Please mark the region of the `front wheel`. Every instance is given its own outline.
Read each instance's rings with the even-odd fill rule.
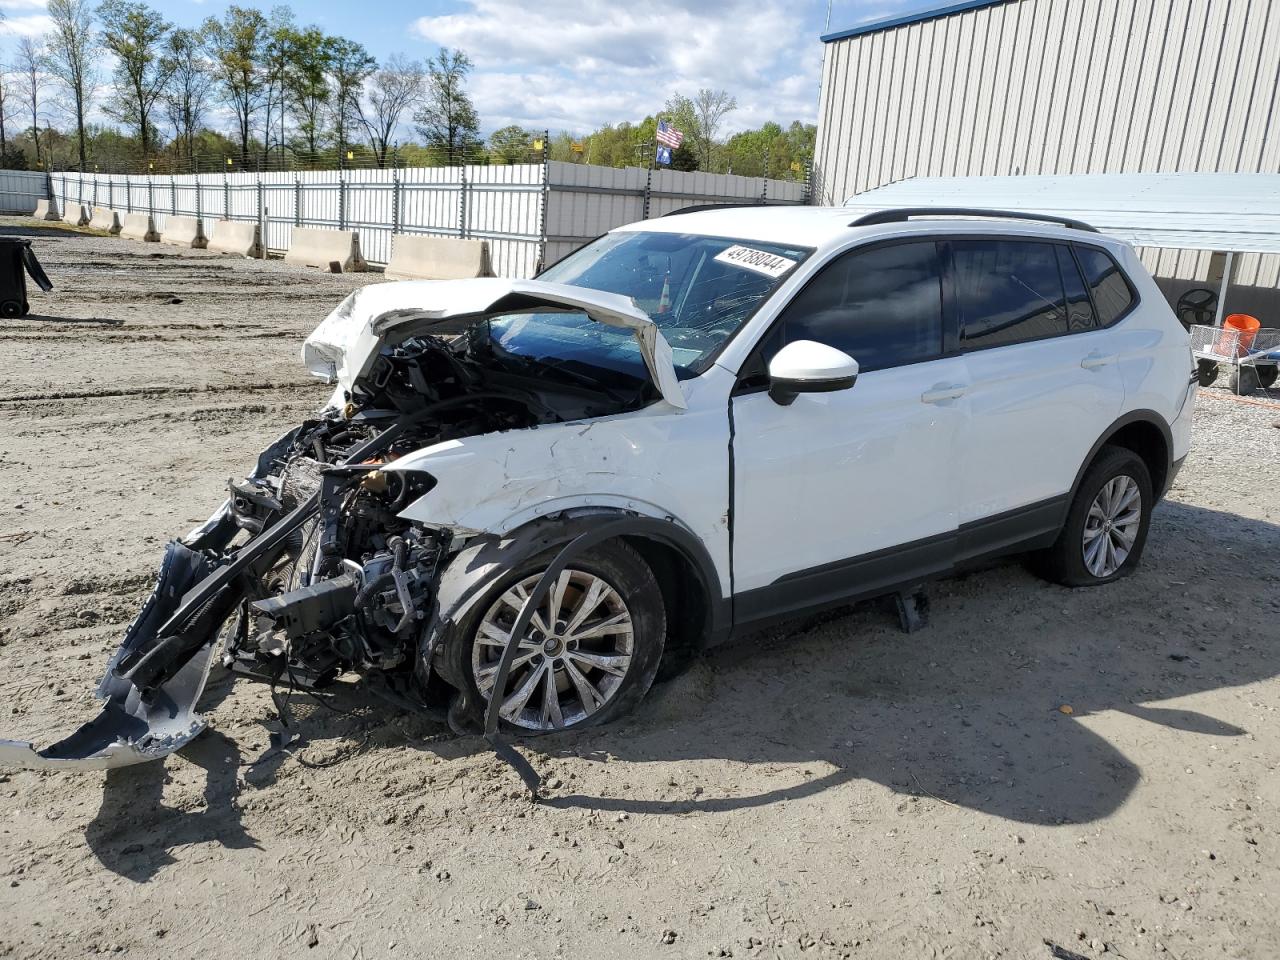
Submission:
[[[1096,585],[1113,581],[1129,574],[1139,563],[1145,545],[1154,499],[1152,480],[1144,462],[1137,454],[1125,448],[1109,446],[1103,448],[1082,479],[1063,528],[1053,546],[1033,559],[1037,571],[1053,582],[1072,587]]]
[[[572,560],[538,608],[518,646],[502,695],[501,719],[511,726],[530,733],[545,733],[603,723],[630,710],[650,688],[661,659],[666,631],[665,610],[660,590],[649,566],[633,549],[619,541],[609,541]],[[518,613],[557,551],[552,551],[533,559],[499,580],[460,625],[454,649],[448,651],[454,676],[464,677],[478,703],[487,706],[493,695],[499,662]]]

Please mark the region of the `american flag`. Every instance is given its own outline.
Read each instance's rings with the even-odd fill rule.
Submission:
[[[679,148],[683,142],[684,134],[665,121],[660,119],[657,126],[656,137],[658,143],[674,148]]]

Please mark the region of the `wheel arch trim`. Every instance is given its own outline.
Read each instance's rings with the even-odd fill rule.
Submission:
[[[1106,445],[1122,430],[1135,424],[1143,423],[1156,428],[1162,437],[1165,449],[1164,475],[1166,487],[1172,476],[1173,437],[1171,427],[1158,412],[1148,409],[1140,409],[1124,414],[1107,427],[1089,451],[1079,468],[1071,486],[1067,501],[1068,509],[1077,495],[1085,474],[1101,450]],[[1165,489],[1155,491],[1157,501],[1163,496]]]

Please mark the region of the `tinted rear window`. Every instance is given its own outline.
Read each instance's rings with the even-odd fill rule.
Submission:
[[[1105,326],[1114,322],[1127,312],[1134,302],[1133,293],[1124,275],[1112,257],[1100,249],[1076,245],[1075,249],[1093,296],[1101,325]]]
[[[1063,281],[1054,244],[1012,240],[978,240],[953,241],[956,293],[962,320],[962,343],[968,350],[1002,346],[1068,333],[1068,313]]]

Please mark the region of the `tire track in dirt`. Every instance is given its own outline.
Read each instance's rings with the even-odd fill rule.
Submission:
[[[107,389],[84,391],[56,391],[44,393],[21,394],[0,398],[0,408],[9,407],[19,403],[58,400],[86,400],[125,397],[177,396],[185,395],[235,392],[299,391],[311,386],[305,383],[290,384],[272,383],[236,383],[232,384],[212,384],[196,387],[166,386],[157,385],[132,388]]]

